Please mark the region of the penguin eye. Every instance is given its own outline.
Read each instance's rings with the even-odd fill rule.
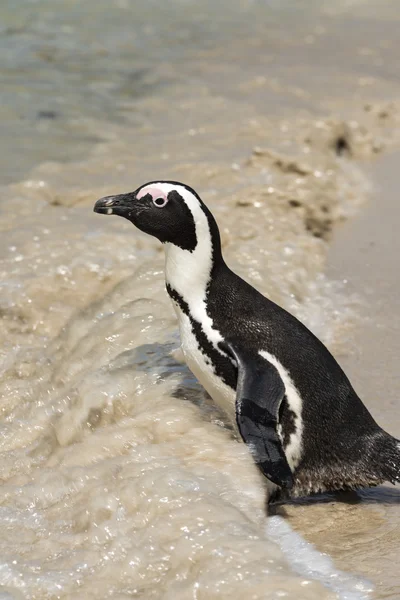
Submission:
[[[168,202],[168,198],[159,197],[153,199],[153,203],[156,207],[161,208],[163,208]]]

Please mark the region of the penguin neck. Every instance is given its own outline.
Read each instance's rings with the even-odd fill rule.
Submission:
[[[189,307],[206,300],[207,292],[211,279],[217,275],[220,269],[226,268],[221,251],[221,244],[219,230],[214,218],[203,204],[197,211],[192,211],[195,220],[197,244],[193,251],[185,250],[171,243],[165,243],[166,257],[165,271],[167,288],[170,287],[178,293]]]

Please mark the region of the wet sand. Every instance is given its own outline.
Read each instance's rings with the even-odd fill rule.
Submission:
[[[381,424],[400,438],[400,376],[399,369],[400,347],[400,238],[399,234],[400,218],[400,187],[399,182],[400,152],[392,152],[363,167],[373,186],[370,200],[356,216],[337,229],[328,253],[327,276],[347,280],[346,287],[349,294],[357,293],[361,298],[360,313],[362,321],[354,331],[349,354],[343,355],[343,362],[351,374],[356,388]]]
[[[400,381],[399,368],[400,346],[400,315],[399,311],[400,283],[399,269],[400,243],[398,228],[400,223],[399,180],[400,152],[394,152],[386,155],[364,168],[374,185],[370,200],[356,216],[336,230],[328,255],[327,276],[345,281],[348,294],[358,294],[359,318],[347,337],[348,345],[338,356],[355,388],[378,422],[393,435],[400,439]],[[398,564],[400,553],[400,488],[388,485],[357,494],[344,495],[335,503],[328,497],[287,509],[291,523],[322,551],[330,553],[339,567],[353,571],[370,579],[376,586],[374,597],[396,600],[400,597],[400,580]]]

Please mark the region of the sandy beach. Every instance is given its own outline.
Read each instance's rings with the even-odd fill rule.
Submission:
[[[360,309],[361,321],[353,331],[348,354],[343,356],[344,364],[352,375],[356,388],[384,427],[398,435],[400,430],[399,399],[399,375],[396,371],[400,354],[400,318],[399,311],[400,283],[399,270],[400,242],[397,229],[400,219],[398,176],[400,154],[394,150],[364,168],[372,183],[371,198],[356,216],[337,230],[332,242],[328,256],[327,274],[332,277],[345,279],[349,295],[356,293],[361,299]]]
[[[396,225],[400,222],[400,209],[398,199],[398,174],[400,154],[393,151],[364,168],[372,184],[371,198],[359,213],[336,230],[328,253],[327,276],[344,281],[348,295],[357,295],[358,318],[346,337],[347,344],[337,356],[357,391],[379,423],[398,438],[400,427],[398,358],[400,354],[400,324],[399,309],[400,283],[398,261],[400,246]],[[292,524],[321,550],[334,557],[338,566],[365,575],[377,586],[376,597],[396,599],[400,593],[397,562],[400,550],[400,490],[390,485],[341,498],[339,503],[328,497],[307,505],[288,510]]]

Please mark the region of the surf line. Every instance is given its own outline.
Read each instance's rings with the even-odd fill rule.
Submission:
[[[295,531],[283,517],[275,515],[268,518],[265,531],[268,537],[278,545],[288,562],[290,567],[299,575],[318,581],[325,587],[338,595],[339,600],[369,600],[374,589],[372,583],[365,579],[351,575],[336,568],[332,559],[328,554],[318,551],[312,543],[306,541],[300,534]]]

